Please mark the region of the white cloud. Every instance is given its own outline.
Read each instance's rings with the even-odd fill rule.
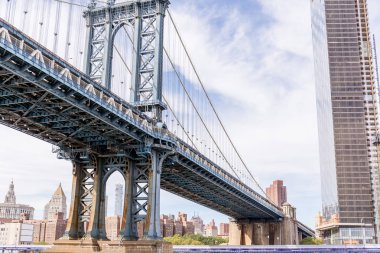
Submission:
[[[227,102],[218,110],[243,156],[263,187],[268,186],[272,180],[283,179],[288,187],[289,201],[296,206],[301,220],[313,227],[315,217],[320,205],[314,198],[319,198],[319,178],[316,115],[314,88],[309,2],[296,0],[288,1],[261,1],[251,1],[251,3],[260,3],[262,23],[258,23],[247,13],[238,13],[240,5],[218,5],[217,15],[214,10],[196,12],[197,1],[189,2],[176,6],[174,14],[181,32],[198,69],[209,91],[222,94]],[[214,26],[219,14],[226,22]],[[314,211],[310,212],[309,204]]]

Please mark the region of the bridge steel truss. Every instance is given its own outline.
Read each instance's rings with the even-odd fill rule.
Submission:
[[[86,46],[84,67],[85,71],[92,79],[101,84],[105,84],[110,91],[111,89],[112,60],[114,40],[117,33],[122,26],[131,26],[133,29],[133,52],[132,85],[131,102],[142,111],[147,111],[152,112],[152,118],[160,121],[162,112],[166,107],[162,102],[162,73],[164,16],[169,2],[168,0],[145,0],[143,1],[134,1],[125,3],[115,4],[109,1],[107,7],[96,8],[95,4],[91,5],[85,14],[87,29],[87,46]]]
[[[88,75],[83,73],[0,18],[0,123],[4,125],[55,145],[54,151],[59,158],[71,160],[73,164],[73,181],[70,213],[65,236],[70,239],[105,239],[104,217],[105,213],[105,188],[108,177],[117,170],[125,179],[125,195],[121,239],[132,240],[137,238],[137,222],[144,221],[146,229],[144,237],[151,239],[160,238],[160,188],[191,200],[237,219],[249,219],[280,220],[284,215],[281,210],[190,146],[162,127],[135,106],[126,102],[95,81]],[[151,0],[157,4],[161,4],[166,1]]]

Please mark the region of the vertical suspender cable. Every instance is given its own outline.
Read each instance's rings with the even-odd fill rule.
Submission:
[[[43,12],[47,12],[47,18],[45,22],[46,22],[45,30],[44,43],[45,46],[48,46],[49,39],[50,35],[49,31],[50,27],[51,9],[51,1],[49,0],[47,0],[47,8],[43,10],[45,11]]]
[[[39,28],[39,32],[38,39],[39,43],[43,44],[43,38],[44,34],[43,30],[44,24],[45,14],[45,10],[46,0],[42,0],[41,3],[42,1],[42,11],[41,9],[42,15],[37,16],[40,17],[39,22],[40,27]]]
[[[24,13],[22,28],[22,30],[26,32],[26,22],[29,6],[29,2],[31,1],[27,1],[25,4],[25,8],[23,13]]]
[[[69,10],[69,14],[67,26],[66,42],[65,47],[65,60],[68,61],[69,61],[69,53],[71,42],[70,38],[71,34],[71,28],[70,30],[72,23],[72,7],[73,9],[72,1],[74,0],[70,0]]]
[[[81,57],[83,53],[81,51],[81,41],[83,37],[82,34],[84,23],[84,17],[83,19],[80,15],[79,18],[79,25],[78,34],[74,35],[78,38],[77,39],[75,46],[74,53],[75,51],[74,57],[75,55],[75,66],[78,67],[79,67],[82,62],[81,59],[82,61]],[[83,8],[80,8],[80,11],[83,12]]]
[[[53,50],[54,53],[57,53],[58,42],[58,38],[60,26],[61,10],[61,4],[63,4],[59,1],[57,1],[56,10],[56,15],[55,24],[54,33]]]
[[[14,24],[15,11],[16,5],[16,0],[12,0],[11,2],[10,11],[10,23],[13,24]]]
[[[6,21],[10,22],[8,21],[10,21],[10,17],[11,13],[10,12],[11,4],[11,0],[7,0],[6,13]]]

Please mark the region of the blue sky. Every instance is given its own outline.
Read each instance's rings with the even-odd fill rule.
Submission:
[[[308,0],[191,0],[171,0],[170,10],[177,24],[201,77],[207,88],[217,99],[217,108],[235,143],[253,173],[259,181],[262,187],[267,187],[274,179],[282,179],[288,189],[288,201],[296,207],[299,220],[314,228],[314,217],[321,208],[318,153],[317,125],[313,71],[313,58],[310,21],[310,4]],[[42,218],[42,210],[60,181],[69,200],[71,185],[71,166],[69,162],[56,159],[50,145],[0,125],[0,200],[6,193],[10,180],[14,178],[17,202],[33,205],[36,209],[37,218]],[[208,209],[167,193],[162,193],[162,213],[174,213],[185,211],[191,215],[195,212],[202,216],[206,222],[214,218],[219,222],[227,221],[227,217]],[[368,0],[371,26],[371,31],[380,35],[380,0]],[[114,176],[109,183],[109,206],[111,214],[113,207],[113,184],[121,180],[119,176]]]

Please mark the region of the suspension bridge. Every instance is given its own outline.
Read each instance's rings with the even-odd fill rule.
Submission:
[[[73,165],[73,181],[71,205],[65,239],[82,243],[89,238],[93,247],[95,240],[105,240],[105,186],[109,176],[118,171],[124,176],[126,188],[121,239],[125,241],[137,240],[137,222],[145,221],[145,239],[155,240],[160,238],[160,188],[233,217],[237,221],[255,221],[281,223],[286,217],[283,211],[268,200],[231,140],[191,59],[168,7],[170,2],[166,0],[97,1],[23,0],[0,0],[0,109],[0,123],[52,144],[58,158],[71,160]],[[241,234],[248,233],[240,227]]]

